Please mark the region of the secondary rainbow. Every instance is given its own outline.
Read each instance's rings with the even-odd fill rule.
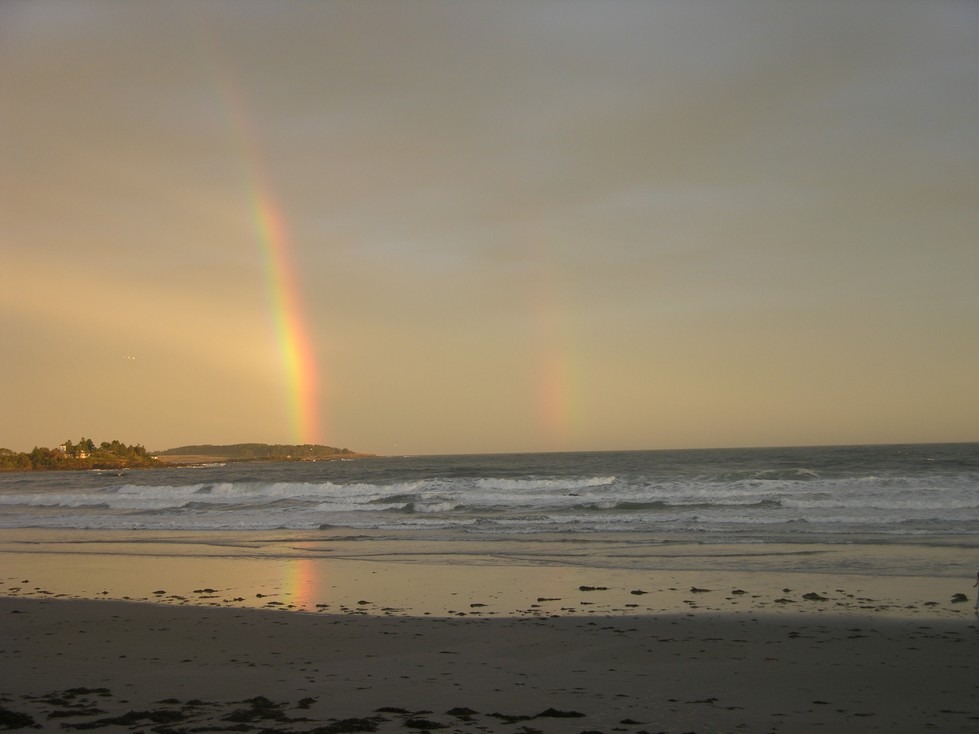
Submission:
[[[561,307],[559,275],[560,270],[550,242],[546,237],[536,237],[528,240],[530,259],[538,271],[533,294],[532,313],[540,333],[537,342],[537,398],[538,420],[549,449],[567,449],[574,438],[579,422],[578,382],[572,341],[568,332],[567,309]]]

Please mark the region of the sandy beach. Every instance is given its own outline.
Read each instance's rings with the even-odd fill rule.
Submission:
[[[974,703],[979,686],[969,673],[979,652],[979,624],[969,600],[952,601],[970,586],[964,579],[829,574],[779,568],[768,550],[738,572],[724,569],[726,556],[762,549],[670,549],[654,568],[602,568],[572,562],[518,563],[524,549],[479,556],[473,548],[440,544],[438,551],[404,542],[324,554],[269,552],[269,548],[303,548],[303,538],[283,537],[233,553],[220,538],[198,546],[127,538],[15,531],[2,538],[0,588],[2,691],[0,728],[158,732],[227,731],[277,732],[434,731],[459,732],[761,732],[974,731],[979,719]],[[839,547],[785,548],[783,564],[827,554],[840,553]],[[934,547],[918,551],[924,556],[947,552]],[[881,556],[908,549],[876,549]],[[338,536],[330,547],[346,548]]]

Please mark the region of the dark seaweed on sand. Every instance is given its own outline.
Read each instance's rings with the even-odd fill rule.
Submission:
[[[356,718],[349,718],[330,723],[326,726],[314,729],[311,734],[344,734],[360,732],[373,732],[377,731],[379,724],[386,721],[384,717],[374,716],[376,717]]]
[[[29,715],[10,710],[0,706],[0,729],[11,730],[26,728],[34,728],[38,726],[35,720]]]

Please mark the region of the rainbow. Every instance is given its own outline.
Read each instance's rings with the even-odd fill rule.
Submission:
[[[539,420],[548,438],[560,448],[569,437],[572,430],[571,379],[569,362],[560,348],[553,347],[539,354],[539,387],[538,400]]]
[[[567,321],[560,305],[557,269],[548,242],[536,240],[534,254],[541,273],[534,292],[533,315],[540,333],[536,358],[538,424],[551,449],[567,449],[579,422],[578,382],[572,345],[567,333]]]
[[[310,339],[291,247],[292,242],[282,211],[263,172],[262,156],[238,87],[227,71],[228,65],[220,62],[215,35],[207,32],[206,24],[198,24],[200,44],[226,117],[229,121],[241,166],[252,227],[260,247],[269,303],[286,390],[286,401],[293,443],[314,445],[323,439],[320,412],[322,393],[315,351]]]
[[[286,561],[287,567],[285,575],[285,591],[290,603],[294,605],[301,610],[312,611],[315,605],[319,600],[317,596],[317,589],[319,582],[317,560],[292,558]]]
[[[268,291],[278,346],[287,386],[287,398],[294,439],[299,444],[316,444],[320,439],[318,370],[314,351],[310,340],[291,253],[290,240],[281,212],[270,192],[259,184],[257,177],[253,177],[253,217],[262,251]]]

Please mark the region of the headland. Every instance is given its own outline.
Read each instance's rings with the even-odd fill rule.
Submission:
[[[150,452],[140,444],[128,445],[117,440],[97,444],[91,439],[82,437],[78,442],[67,440],[54,448],[36,447],[30,452],[16,452],[0,447],[0,471],[42,471],[99,470],[151,468],[178,465],[258,461],[326,461],[342,459],[369,458],[372,454],[354,452],[349,449],[312,444],[296,445],[253,443],[225,445],[195,445]]]

